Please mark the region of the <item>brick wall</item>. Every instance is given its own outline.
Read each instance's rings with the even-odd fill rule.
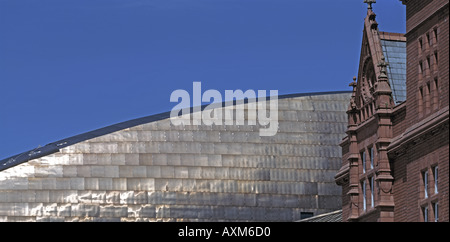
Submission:
[[[449,40],[448,17],[448,0],[430,0],[424,1],[408,1],[407,8],[407,80],[407,107],[406,122],[410,126],[425,118],[432,113],[443,107],[448,106],[449,85],[449,73],[448,44]],[[438,63],[434,68],[435,59],[437,53]],[[435,79],[438,84],[436,90]],[[447,7],[443,6],[447,3]],[[437,41],[435,35],[435,34],[437,34]]]
[[[406,130],[407,126],[405,121],[406,113],[406,107],[405,103],[401,103],[403,104],[397,106],[394,110],[394,112],[391,119],[392,123],[393,137],[395,137],[401,134]]]
[[[421,0],[419,1],[408,1],[407,6],[406,18],[409,24],[412,25],[417,24],[417,22],[411,22],[413,17],[419,12],[434,1],[435,0]]]
[[[378,211],[374,210],[370,211],[372,212],[367,213],[367,214],[362,216],[359,221],[360,222],[376,222],[378,219],[380,215]]]
[[[442,12],[441,10],[438,16],[439,24],[438,23],[439,29],[439,78],[440,82],[439,91],[440,94],[439,99],[440,107],[444,107],[449,105],[449,7],[448,3],[446,8],[445,6]]]
[[[395,122],[394,134],[398,135],[400,131],[412,126],[449,105],[449,17],[448,0],[409,0],[406,7],[407,13],[407,95],[405,120],[401,122],[401,116],[395,117],[400,122]],[[408,144],[405,153],[392,161],[394,177],[395,221],[423,221],[422,207],[430,206],[435,202],[439,202],[439,221],[449,221],[448,200],[448,174],[449,161],[448,124],[447,120],[447,129],[443,133],[419,137],[419,142],[412,145]],[[431,198],[423,199],[424,191],[422,172],[427,170],[431,173],[434,165],[439,165],[439,194],[430,194]],[[434,215],[431,207],[429,213],[432,220]]]
[[[393,161],[393,174],[395,178],[393,191],[394,195],[395,205],[394,211],[395,215],[395,221],[402,222],[423,221],[421,207],[429,206],[435,202],[439,202],[439,221],[449,221],[448,201],[449,199],[448,188],[449,182],[448,178],[449,166],[448,157],[449,147],[449,142],[448,133],[443,133],[430,137],[415,145],[410,145],[405,153]],[[430,171],[430,177],[432,177],[432,172],[431,168],[437,165],[439,168],[439,194],[434,194],[434,184],[431,178],[429,178],[429,199],[424,199],[424,186],[422,180],[422,172],[426,170]],[[430,220],[432,215],[432,210],[430,210]]]
[[[348,194],[349,190],[350,192],[349,184],[348,180],[339,186],[343,187],[342,188],[342,215],[343,221],[346,221],[350,214],[350,198]],[[349,142],[345,142],[342,146],[342,155],[343,153],[342,160],[342,166],[344,166],[348,164],[349,152]]]
[[[389,161],[389,166],[394,177],[392,190],[386,186],[383,194],[393,194],[395,203],[393,216],[395,221],[423,221],[423,208],[428,207],[430,211],[429,221],[434,219],[433,203],[439,203],[439,221],[449,221],[448,200],[448,172],[449,163],[448,124],[441,124],[439,131],[429,129],[423,133],[415,127],[412,131],[408,129],[423,121],[422,127],[428,127],[425,122],[426,118],[440,113],[448,107],[449,92],[448,87],[449,83],[448,72],[449,68],[448,35],[448,0],[409,0],[407,6],[407,101],[394,108],[391,118],[392,126],[392,133],[394,140],[403,139],[402,143],[393,145],[401,147]],[[379,139],[384,133],[377,131],[379,123],[369,119],[362,123],[357,132],[358,151],[368,147]],[[430,197],[424,198],[424,189],[423,172],[428,171],[431,175],[435,166],[439,166],[439,193],[435,194],[430,190]],[[373,209],[359,210],[357,221],[379,221],[381,216],[392,216],[392,212]],[[345,183],[343,187],[343,221],[348,218],[350,211],[350,202],[347,194],[349,184]],[[370,171],[363,174],[360,160],[359,167],[359,181],[371,176]],[[410,134],[412,132],[418,132],[413,141],[401,138]],[[348,147],[343,146],[344,164],[349,154]],[[360,185],[358,207],[362,207],[362,193]],[[434,186],[434,180],[429,180],[429,184]],[[379,160],[375,151],[375,162]],[[427,122],[432,122],[430,118]],[[380,199],[375,196],[375,200]]]
[[[407,221],[406,217],[408,214],[407,199],[408,193],[406,184],[407,182],[407,176],[406,167],[409,156],[408,158],[406,154],[396,159],[392,164],[392,169],[394,172],[394,176],[395,178],[393,186],[393,193],[395,194],[395,198],[394,202],[395,202],[394,212],[396,221]]]
[[[342,185],[342,215],[343,221],[346,221],[350,214],[350,197],[346,194],[350,191],[348,182],[346,182],[346,183]]]

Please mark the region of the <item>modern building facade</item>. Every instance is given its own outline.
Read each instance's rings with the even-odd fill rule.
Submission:
[[[299,94],[278,97],[278,133],[273,136],[260,136],[260,125],[173,125],[168,112],[114,125],[52,143],[0,161],[0,221],[296,221],[310,216],[331,212],[341,208],[341,188],[334,183],[334,175],[339,170],[342,153],[338,144],[345,134],[346,122],[346,108],[350,95],[350,92]],[[246,119],[248,115],[247,104],[233,104],[234,109],[244,109]]]
[[[348,124],[347,135],[341,143],[343,158],[342,167],[335,177],[337,184],[342,185],[342,221],[449,221],[449,191],[448,187],[449,159],[449,74],[449,38],[448,26],[449,16],[449,0],[403,0],[406,6],[407,34],[389,33],[379,31],[376,16],[371,6],[374,1],[367,1],[369,5],[365,21],[358,76],[351,84],[353,92],[348,111]]]

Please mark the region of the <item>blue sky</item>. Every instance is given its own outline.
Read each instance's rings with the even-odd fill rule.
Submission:
[[[202,81],[202,89],[216,89],[222,93],[226,90],[278,90],[280,95],[295,93],[350,90],[348,85],[357,72],[364,19],[367,7],[362,0],[110,0],[0,0],[0,160],[8,157],[65,138],[116,123],[171,110],[177,104],[169,102],[170,94],[178,88],[192,92],[192,82]],[[373,5],[381,31],[405,33],[405,7],[397,0],[380,0]]]

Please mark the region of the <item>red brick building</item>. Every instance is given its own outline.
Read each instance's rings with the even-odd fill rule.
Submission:
[[[341,143],[343,158],[342,167],[335,177],[336,183],[343,187],[342,214],[342,221],[449,221],[449,58],[449,0],[402,0],[406,6],[407,34],[389,33],[379,31],[376,16],[371,6],[374,1],[364,1],[370,4],[365,20],[358,76],[351,84],[353,92],[348,111],[348,126],[347,135]]]

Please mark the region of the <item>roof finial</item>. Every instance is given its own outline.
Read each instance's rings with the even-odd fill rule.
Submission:
[[[363,0],[365,1],[363,2],[368,4],[368,10],[372,10],[372,4],[377,2],[375,1],[377,0]]]
[[[353,82],[350,83],[349,86],[356,87],[357,85],[356,79],[357,80],[356,76],[353,77]]]

